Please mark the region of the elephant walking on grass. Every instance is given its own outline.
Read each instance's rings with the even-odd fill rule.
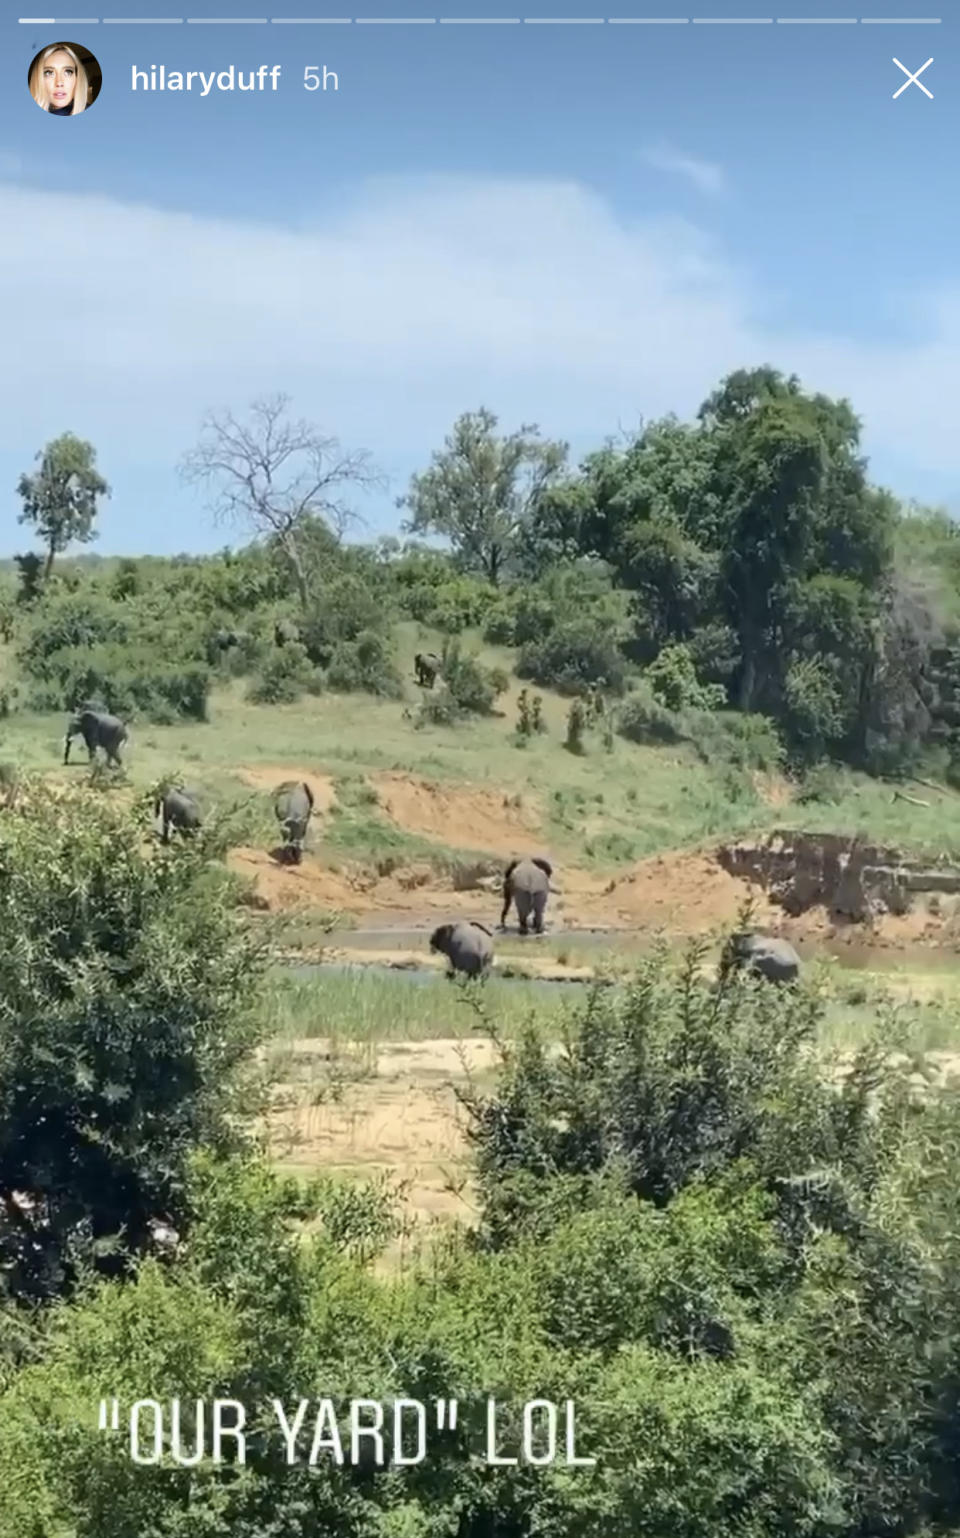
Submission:
[[[284,850],[295,863],[300,863],[315,799],[310,786],[305,782],[287,781],[278,786],[274,795],[274,811],[283,831],[285,841]]]
[[[65,740],[64,764],[68,764],[72,739],[78,735],[82,736],[88,751],[90,762],[94,761],[97,748],[102,748],[108,761],[122,767],[119,749],[127,740],[128,735],[127,728],[121,720],[86,704],[69,724]]]
[[[430,939],[430,950],[445,954],[450,965],[448,976],[453,977],[458,971],[470,977],[485,977],[493,960],[493,943],[491,933],[486,927],[476,922],[463,921],[441,925],[432,932]]]
[[[196,792],[184,789],[171,788],[162,795],[158,795],[154,804],[154,815],[156,819],[162,815],[162,842],[169,845],[171,829],[176,828],[183,836],[192,837],[202,826],[202,818]]]
[[[521,936],[527,934],[531,912],[533,916],[534,929],[537,934],[543,934],[545,910],[553,872],[551,864],[545,859],[535,857],[531,859],[518,859],[511,862],[504,875],[503,892],[504,901],[500,919],[500,929],[504,928],[511,903],[515,903]]]
[[[732,969],[749,971],[778,984],[792,983],[798,979],[800,968],[800,957],[792,945],[785,939],[760,935],[750,931],[741,931],[730,936],[724,948],[721,960],[721,975],[725,977]]]
[[[432,689],[435,681],[442,669],[442,661],[436,654],[430,653],[425,654],[417,653],[414,659],[416,682],[420,685]]]

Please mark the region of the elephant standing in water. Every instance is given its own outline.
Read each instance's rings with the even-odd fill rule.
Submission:
[[[798,979],[800,967],[800,957],[792,945],[785,939],[760,935],[749,930],[731,935],[724,948],[721,960],[721,975],[725,975],[733,969],[750,971],[778,984],[791,983]]]
[[[416,682],[420,685],[432,689],[436,678],[441,672],[442,664],[441,660],[436,654],[430,653],[425,654],[417,653],[414,659]]]
[[[127,727],[120,719],[85,704],[69,724],[65,740],[64,764],[68,764],[72,739],[79,734],[83,737],[88,751],[90,762],[94,761],[98,746],[104,751],[108,762],[113,761],[118,767],[122,767],[119,750],[128,737]]]
[[[430,938],[430,950],[445,954],[450,964],[449,977],[460,971],[470,977],[485,976],[489,970],[493,957],[493,945],[491,933],[484,925],[470,921],[443,924],[434,930]]]
[[[162,816],[162,842],[169,845],[171,828],[175,828],[185,836],[192,836],[202,827],[202,818],[196,792],[185,789],[171,788],[162,795],[158,795],[154,804],[154,818]]]
[[[314,797],[310,787],[306,782],[287,781],[278,786],[274,795],[274,811],[283,831],[285,841],[284,850],[295,863],[300,863],[314,802]]]
[[[533,913],[534,929],[537,934],[543,934],[543,920],[553,872],[551,864],[545,859],[535,857],[531,859],[519,859],[511,862],[504,875],[503,892],[504,901],[500,919],[500,929],[504,928],[511,903],[515,903],[521,936],[528,934],[529,916]]]

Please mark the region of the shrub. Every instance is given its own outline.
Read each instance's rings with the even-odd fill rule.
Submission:
[[[759,714],[724,710],[720,711],[686,711],[683,718],[689,739],[704,762],[721,762],[741,770],[775,771],[783,765],[784,749],[772,719]]]
[[[509,676],[500,668],[489,669],[480,664],[474,657],[462,655],[458,641],[443,645],[442,674],[447,692],[461,713],[484,715],[492,712],[496,700],[509,686]]]
[[[727,686],[738,668],[741,658],[738,636],[731,626],[720,623],[712,623],[700,627],[693,631],[685,643],[689,651],[697,677],[705,683]]]
[[[326,684],[331,689],[342,692],[364,692],[387,698],[402,698],[403,685],[398,671],[391,657],[388,642],[379,634],[368,631],[360,634],[355,642],[340,642],[335,649],[326,676]]]
[[[474,628],[482,624],[495,598],[495,590],[485,583],[469,576],[460,576],[427,590],[430,599],[414,617],[431,627],[445,634],[456,635],[469,628]]]
[[[645,678],[655,696],[666,708],[675,712],[686,709],[709,710],[719,709],[726,701],[726,690],[718,684],[701,684],[698,679],[690,649],[681,642],[664,646],[655,660],[646,670]]]
[[[835,804],[843,798],[843,777],[839,768],[834,764],[823,762],[812,766],[804,774],[796,791],[796,799],[799,804]]]
[[[205,721],[211,674],[205,665],[188,662],[165,662],[145,648],[115,644],[68,648],[45,657],[45,682],[31,689],[27,703],[31,709],[74,709],[85,699],[101,700],[106,709],[128,720],[140,716],[162,725],[183,718]]]
[[[248,688],[247,697],[251,702],[261,704],[293,703],[299,698],[310,681],[313,673],[305,647],[299,642],[289,641],[282,647],[274,648],[269,654]]]
[[[523,646],[516,667],[517,676],[566,693],[582,693],[590,683],[599,683],[614,694],[623,692],[626,675],[626,665],[608,622],[587,618],[563,622],[541,641],[531,641]]]
[[[571,704],[568,712],[565,745],[570,752],[580,755],[586,750],[584,741],[587,724],[586,710],[581,699],[574,699]]]
[[[843,691],[832,667],[827,659],[818,656],[797,661],[789,669],[784,680],[784,729],[796,762],[809,763],[822,757],[830,744],[835,743],[842,737],[848,723],[843,698]]]
[[[104,603],[89,597],[69,595],[42,600],[19,653],[20,664],[34,678],[46,681],[62,681],[66,665],[65,654],[70,650],[79,649],[88,650],[109,643],[125,644],[130,638],[129,621],[117,605]]]
[[[146,1245],[151,1218],[185,1226],[185,1162],[197,1141],[236,1142],[228,1123],[235,1092],[232,1077],[260,1030],[249,1010],[261,964],[252,942],[236,929],[231,881],[196,848],[158,859],[142,851],[144,807],[123,813],[92,793],[52,793],[43,787],[21,794],[18,816],[0,830],[0,913],[7,940],[0,963],[0,1204],[7,1213],[15,1191],[33,1202],[14,1225],[0,1221],[0,1267],[6,1289],[22,1297],[59,1292],[83,1259],[113,1272],[122,1267],[124,1255]]]
[[[618,711],[616,717],[616,729],[618,734],[631,741],[645,745],[671,744],[687,740],[685,724],[678,714],[668,709],[658,701],[647,683],[637,686]]]
[[[382,597],[357,575],[351,573],[339,576],[324,583],[309,611],[299,620],[299,631],[309,662],[324,667],[328,666],[339,643],[355,641],[362,633],[382,631],[386,618]]]

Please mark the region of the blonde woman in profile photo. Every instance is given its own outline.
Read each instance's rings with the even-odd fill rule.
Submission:
[[[73,115],[84,111],[88,105],[89,87],[86,69],[72,48],[66,44],[56,44],[45,49],[36,59],[31,70],[29,89],[36,103],[44,110],[54,115]]]

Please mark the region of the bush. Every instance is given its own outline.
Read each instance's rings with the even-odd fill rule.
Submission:
[[[699,683],[690,649],[685,644],[675,643],[664,647],[646,671],[644,676],[654,695],[663,706],[674,712],[686,709],[713,710],[721,708],[726,703],[726,692],[722,685]]]
[[[357,575],[351,573],[336,577],[325,583],[309,611],[299,622],[299,631],[309,662],[325,668],[329,665],[338,644],[357,640],[361,633],[382,631],[386,620],[383,599]]]
[[[44,660],[45,681],[29,691],[28,708],[73,710],[85,699],[101,700],[106,709],[129,721],[139,716],[159,724],[171,724],[178,719],[206,720],[211,673],[204,664],[185,662],[166,663],[143,648],[116,644],[70,648],[48,655]]]
[[[616,719],[616,733],[632,741],[651,746],[688,742],[704,762],[725,764],[735,769],[773,772],[783,764],[783,748],[773,724],[767,717],[733,711],[696,710],[670,711],[655,698],[645,679],[619,709]]]
[[[353,642],[340,642],[335,649],[326,676],[326,685],[333,690],[343,692],[364,692],[381,697],[397,699],[403,697],[403,683],[392,659],[387,641],[379,634],[368,631],[363,633]]]
[[[614,694],[622,693],[626,676],[626,665],[609,623],[587,618],[562,622],[541,641],[531,641],[523,646],[516,667],[517,676],[568,694],[582,693],[592,683],[598,683]]]
[[[822,758],[829,745],[836,743],[844,735],[848,722],[843,700],[843,691],[835,674],[836,663],[832,666],[829,660],[820,656],[797,661],[789,669],[784,680],[784,728],[795,762],[810,763]]]
[[[635,688],[629,697],[619,709],[616,716],[616,731],[626,739],[644,745],[657,745],[678,743],[687,740],[687,730],[685,724],[677,713],[668,709],[656,699],[648,684],[644,683]]]
[[[815,804],[836,804],[842,799],[844,790],[843,776],[838,766],[824,762],[811,766],[804,774],[796,791],[796,800],[800,805]]]
[[[314,673],[305,648],[300,642],[291,641],[272,650],[249,685],[247,697],[252,703],[263,704],[292,703],[299,699],[310,683]]]
[[[460,712],[467,714],[486,715],[492,712],[496,700],[509,686],[509,677],[501,668],[487,669],[473,657],[463,655],[457,642],[444,645],[441,670],[447,692]]]
[[[697,677],[705,683],[721,685],[725,688],[729,684],[741,662],[741,656],[738,638],[733,628],[720,622],[702,626],[693,631],[686,642]]]
[[[467,629],[472,629],[482,624],[495,598],[495,590],[485,583],[469,576],[458,576],[434,587],[417,590],[417,602],[408,605],[408,612],[422,623],[447,635],[456,635]]]
[[[142,852],[144,807],[122,813],[95,795],[40,790],[22,792],[16,817],[0,830],[0,914],[6,939],[0,965],[0,1210],[19,1219],[0,1218],[0,1269],[7,1292],[29,1298],[63,1291],[83,1260],[113,1273],[148,1242],[152,1218],[186,1227],[185,1162],[197,1142],[236,1143],[229,1120],[237,1106],[233,1076],[260,1030],[250,1012],[261,959],[236,925],[230,877],[206,861],[201,847],[158,858]]]
[[[689,711],[684,713],[684,722],[689,739],[705,763],[721,762],[740,770],[758,770],[772,773],[783,766],[784,749],[772,719],[759,714],[724,710],[720,711]]]
[[[129,620],[117,605],[108,604],[90,597],[69,595],[60,597],[48,597],[41,601],[37,613],[19,653],[19,660],[24,670],[37,680],[63,682],[67,651],[77,649],[87,651],[110,643],[125,644],[130,638]]]
[[[586,710],[581,699],[574,699],[568,710],[565,746],[570,752],[581,756],[585,751],[585,734],[587,726]]]

